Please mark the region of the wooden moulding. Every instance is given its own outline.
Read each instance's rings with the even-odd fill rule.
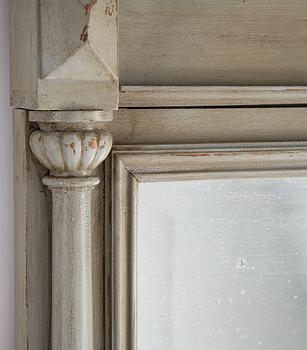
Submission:
[[[14,219],[15,271],[15,348],[19,350],[38,349],[49,349],[50,337],[51,285],[50,281],[51,265],[51,248],[50,244],[51,228],[50,195],[41,180],[48,172],[33,158],[29,145],[28,140],[32,130],[27,117],[27,112],[23,110],[14,110],[13,120],[14,124]]]
[[[182,40],[181,32],[194,34],[194,13],[184,19],[181,12],[160,10],[172,2],[143,1],[138,10],[139,1],[122,1],[122,44],[118,38],[119,0],[11,0],[11,104],[14,109],[15,223],[16,285],[15,293],[16,349],[21,350],[128,350],[135,348],[134,241],[138,182],[167,181],[238,176],[294,176],[307,174],[307,145],[299,141],[307,139],[307,107],[307,86],[196,86],[200,81],[197,63],[206,70],[201,75],[206,78],[207,63],[201,49],[190,53],[189,44],[194,40]],[[299,36],[294,44],[303,58],[306,33],[301,4],[297,0],[294,8],[303,32],[298,35],[292,27],[289,38]],[[164,75],[189,78],[183,86],[128,86],[133,83],[140,85],[163,83]],[[258,24],[256,51],[262,55],[263,43],[274,50],[280,47],[267,40]],[[245,72],[236,60],[221,59],[220,49],[208,52],[206,45],[206,53],[216,55],[219,67],[236,63],[235,72]],[[261,56],[254,57],[254,48],[249,48],[249,56],[264,75],[274,69],[275,61],[263,71]],[[228,42],[231,52],[236,47],[222,33],[209,39],[210,45]],[[121,57],[129,57],[121,70],[122,81],[127,85],[119,88],[119,68],[118,47],[124,48]],[[304,84],[303,80],[290,81],[293,72],[287,70],[287,75],[275,83]],[[245,53],[247,43],[240,40],[247,35],[241,30],[234,40]],[[171,45],[161,45],[161,36],[179,38]],[[237,144],[255,141],[297,141],[288,143]],[[192,10],[194,5],[202,6],[204,1],[198,0],[192,7],[180,0],[180,8]],[[167,63],[166,73],[152,68],[161,66],[159,59],[164,57]],[[180,18],[176,23],[179,32],[174,31],[174,21],[165,20],[166,16],[173,17],[176,12]],[[237,21],[225,17],[224,21],[237,32]],[[193,72],[185,65],[184,52],[192,59]],[[202,23],[198,31],[201,41],[205,38],[202,16],[198,16]],[[133,68],[139,69],[147,77],[142,83]],[[277,27],[269,17],[265,31]],[[158,29],[158,40],[150,40],[153,29]],[[139,33],[125,29],[125,25],[141,28]],[[261,5],[238,3],[240,14],[243,7]],[[286,58],[297,54],[286,47]],[[276,108],[272,105],[298,105],[294,107]],[[257,15],[261,20],[265,12],[265,5]],[[305,59],[300,59],[300,72],[305,67]],[[212,74],[218,71],[214,68],[209,81],[218,83]],[[280,14],[287,14],[288,8],[285,3]],[[254,21],[244,20],[244,25],[254,26]],[[112,147],[112,139],[115,145],[112,155],[106,159]],[[209,33],[217,33],[214,22]],[[235,108],[235,106],[259,106],[255,108]],[[98,166],[106,160],[105,170]],[[214,10],[213,1],[205,1]],[[169,84],[181,84],[170,78]],[[290,22],[296,21],[289,11]],[[231,75],[227,81],[236,84]],[[257,81],[275,84],[264,79]],[[165,56],[161,49],[171,54]],[[219,78],[225,79],[222,71]],[[212,144],[237,142],[233,144]]]
[[[119,18],[120,32],[119,40],[120,46],[120,80],[122,85],[144,86],[218,86],[222,87],[237,86],[245,87],[250,86],[306,86],[307,82],[306,60],[307,56],[307,34],[306,19],[307,3],[302,0],[271,0],[244,1],[214,0],[195,0],[187,2],[186,0],[145,0],[123,0],[119,2],[120,14]]]
[[[133,107],[137,108],[152,107],[196,107],[219,106],[232,106],[249,105],[253,106],[260,105],[282,105],[307,104],[307,87],[303,86],[297,87],[283,87],[273,86],[269,87],[261,86],[256,87],[252,86],[198,86],[122,86],[120,92],[119,107]]]
[[[299,141],[307,140],[307,108],[295,108],[291,107],[277,108],[270,107],[266,108],[188,108],[122,109],[115,113],[113,121],[105,123],[104,128],[112,134],[115,145],[142,144],[179,144],[241,142]]]
[[[99,109],[110,110],[116,109],[118,105],[118,64],[117,51],[118,13],[117,2],[113,0],[92,0],[86,1],[62,0],[12,0],[11,5],[11,101],[12,107],[19,108],[45,110],[79,110],[86,109],[95,110]]]
[[[112,199],[113,203],[111,224],[112,222],[113,256],[112,266],[113,280],[112,292],[113,302],[112,337],[114,350],[136,350],[136,328],[137,306],[136,283],[136,233],[138,184],[142,182],[206,180],[214,179],[272,177],[286,177],[307,176],[307,142],[284,142],[282,143],[223,144],[164,146],[125,146],[116,147],[112,153]]]
[[[107,113],[96,111],[92,112],[84,112],[84,120],[92,121],[88,127],[84,121],[80,121],[80,112],[55,112],[50,115],[48,120],[43,116],[44,112],[35,112],[31,114],[31,119],[37,121],[41,129],[33,132],[30,137],[30,146],[33,153],[36,157],[50,172],[50,176],[44,177],[42,181],[50,190],[52,194],[52,281],[51,346],[52,350],[94,350],[93,301],[92,212],[91,208],[92,200],[91,192],[100,182],[99,178],[92,176],[94,171],[104,160],[110,152],[112,145],[112,138],[109,133],[101,130],[101,120],[110,119]],[[92,120],[98,120],[97,124]]]
[[[15,161],[16,285],[16,349],[50,349],[51,339],[63,339],[64,349],[70,348],[62,334],[51,335],[52,311],[56,310],[55,294],[51,290],[54,272],[66,265],[58,257],[52,260],[51,256],[56,256],[57,249],[51,249],[52,241],[56,237],[67,238],[66,232],[73,232],[92,236],[92,253],[83,255],[93,279],[93,331],[88,328],[76,333],[69,344],[75,344],[81,336],[84,341],[93,339],[93,349],[112,349],[133,349],[134,344],[133,263],[133,240],[126,241],[129,230],[135,231],[137,192],[138,182],[220,178],[235,176],[306,176],[307,146],[302,140],[307,138],[306,108],[276,108],[182,109],[121,109],[112,116],[109,112],[93,111],[30,112],[15,110],[14,124],[15,136]],[[84,147],[85,136],[89,135],[96,140],[106,133],[111,134],[114,140],[113,155],[106,160],[104,173],[102,168],[91,169],[79,168],[89,156],[95,157],[95,153],[74,153],[74,149]],[[50,191],[43,183],[48,172],[34,157],[29,148],[29,138],[31,134],[35,135],[30,143],[38,157],[55,176]],[[288,140],[292,142],[272,143],[224,143],[237,140],[241,142],[259,140]],[[84,186],[84,175],[88,175],[95,183],[97,176],[101,179],[100,185]],[[66,287],[69,300],[80,297],[77,289]],[[57,313],[53,319],[65,323],[68,319]],[[80,254],[70,254],[67,248],[67,259],[77,259]],[[51,153],[52,159],[48,158],[48,144],[55,148]],[[71,279],[64,277],[71,285],[76,282],[72,275]],[[32,127],[38,125],[42,129],[33,133]],[[58,350],[62,347],[53,340],[54,345]],[[88,315],[91,311],[78,310]],[[65,166],[56,170],[59,163]],[[64,276],[58,274],[57,282]],[[77,284],[87,283],[87,278]],[[109,151],[108,146],[105,150],[105,157]],[[76,246],[75,252],[83,249]],[[65,147],[74,143],[74,147]],[[70,334],[68,325],[66,334]],[[52,198],[52,190],[56,198]],[[71,174],[76,176],[66,178]]]
[[[112,119],[110,113],[98,111],[84,112],[84,118],[80,118],[80,112],[53,112],[46,117],[44,112],[32,112],[30,118],[38,123],[42,130],[30,131],[26,111],[15,111],[14,124],[16,145],[15,154],[15,170],[16,218],[16,250],[18,257],[16,264],[16,337],[18,349],[38,349],[71,350],[97,349],[102,346],[103,323],[102,286],[102,269],[100,264],[102,257],[98,258],[102,251],[101,224],[97,222],[101,216],[101,202],[96,194],[101,193],[96,168],[102,163],[109,153],[112,145],[112,138],[110,134],[102,130],[101,122]],[[45,176],[47,172],[31,157],[29,146],[37,159],[49,172],[49,176]],[[35,205],[31,206],[32,200]]]

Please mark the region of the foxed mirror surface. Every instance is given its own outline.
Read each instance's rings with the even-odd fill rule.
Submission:
[[[307,2],[303,0],[195,0],[191,1],[181,0],[121,0],[119,4],[119,39],[120,81],[122,85],[269,85],[287,86],[292,85],[307,85],[307,71],[306,67],[307,53]]]
[[[136,311],[137,349],[160,350],[211,349],[218,350],[254,350],[258,349],[273,350],[301,350],[306,347],[307,339],[307,178],[294,178],[283,178],[233,179],[177,182],[143,183],[139,184],[136,248]]]

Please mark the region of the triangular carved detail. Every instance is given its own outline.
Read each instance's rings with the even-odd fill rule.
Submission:
[[[62,65],[58,67],[45,78],[46,79],[71,80],[103,81],[113,81],[118,79],[98,55],[88,42],[87,43],[83,46],[77,50],[75,54],[67,59]]]

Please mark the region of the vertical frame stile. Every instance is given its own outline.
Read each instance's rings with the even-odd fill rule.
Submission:
[[[50,195],[41,182],[41,178],[46,174],[45,169],[35,160],[30,151],[28,143],[28,139],[31,132],[31,126],[28,122],[28,112],[23,110],[13,110],[14,151],[14,217],[15,233],[14,237],[15,253],[15,339],[16,343],[15,348],[19,350],[26,350],[30,349],[49,350],[51,322],[51,283],[50,279],[51,269],[50,265],[51,247],[50,236],[51,225],[50,204],[51,200]]]
[[[137,350],[137,266],[136,262],[137,256],[137,222],[138,200],[138,182],[136,178],[131,174],[130,176],[132,192],[131,190],[131,206],[132,210],[131,231],[132,238],[131,247],[131,251],[130,264],[132,284],[131,286],[130,305],[132,305],[130,324],[132,337],[131,340],[131,349]]]
[[[112,188],[112,243],[113,259],[112,263],[113,285],[113,314],[112,319],[113,324],[112,347],[113,350],[133,350],[137,348],[135,342],[136,336],[135,283],[136,281],[135,260],[136,215],[137,203],[138,181],[126,168],[120,157],[116,156],[112,158],[114,162]]]
[[[104,332],[105,336],[104,343],[104,349],[108,350],[112,350],[112,297],[113,293],[112,272],[113,251],[112,248],[112,156],[107,156],[109,157],[105,160],[104,169],[104,219],[105,217],[104,228],[103,242],[104,264],[103,271],[104,277],[104,303],[105,307],[104,312]]]
[[[14,239],[15,251],[15,332],[15,343],[16,349],[22,350],[26,350],[27,346],[27,302],[26,298],[27,292],[27,282],[26,278],[27,272],[26,239],[26,224],[27,220],[26,205],[27,193],[26,176],[27,161],[26,156],[26,129],[26,111],[21,112],[15,112],[13,116],[14,148],[14,225],[15,235]]]
[[[93,273],[93,308],[94,342],[94,349],[103,349],[103,344],[105,335],[104,324],[104,301],[102,297],[105,289],[104,284],[104,270],[103,272],[104,260],[103,250],[104,244],[103,240],[104,238],[104,197],[104,167],[102,166],[95,170],[95,175],[101,179],[100,183],[96,186],[92,192],[92,243],[93,259],[92,263]]]
[[[138,193],[138,182],[136,178],[130,173],[128,173],[128,186],[127,190],[128,194],[128,206],[130,213],[128,216],[128,260],[127,262],[129,271],[128,276],[129,276],[128,287],[128,295],[127,299],[129,304],[128,309],[128,313],[127,318],[129,323],[128,327],[130,336],[129,337],[129,344],[128,349],[135,350],[137,349],[137,329],[136,325],[137,319],[137,272],[136,266],[137,248],[137,215]]]

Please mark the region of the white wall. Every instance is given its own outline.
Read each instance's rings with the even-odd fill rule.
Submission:
[[[13,211],[12,207],[13,203],[13,195],[12,184],[13,180],[12,159],[12,119],[9,107],[9,0],[0,0],[0,122],[1,120],[0,129],[0,350],[14,350],[14,345],[13,306],[13,300],[14,296],[13,287],[14,274],[13,269]]]

